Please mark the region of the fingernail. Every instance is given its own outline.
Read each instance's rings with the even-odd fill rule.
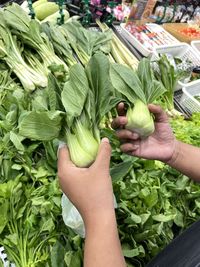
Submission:
[[[102,138],[101,142],[108,143],[110,143],[108,138],[104,137],[105,138]]]
[[[57,158],[58,156],[59,150],[64,147],[66,147],[66,143],[62,141],[59,141],[59,143],[57,151]]]
[[[62,141],[59,141],[59,144],[58,149],[60,149],[64,147],[66,147],[66,143]]]
[[[138,139],[139,137],[140,136],[136,133],[132,133],[132,138],[134,139]]]

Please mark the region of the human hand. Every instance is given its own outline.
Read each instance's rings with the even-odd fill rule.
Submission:
[[[145,139],[140,139],[139,135],[128,130],[124,129],[124,128],[127,123],[127,118],[125,117],[124,104],[120,103],[118,106],[118,112],[119,116],[113,120],[112,127],[116,130],[116,134],[120,140],[122,144],[120,149],[125,153],[135,156],[147,159],[156,159],[167,163],[173,158],[178,144],[170,126],[168,120],[167,114],[162,110],[160,106],[155,105],[151,104],[148,106],[151,113],[153,113],[155,118],[154,123],[155,121],[155,129],[154,133]]]
[[[79,211],[86,225],[92,219],[98,216],[102,217],[104,214],[109,213],[114,211],[114,205],[112,183],[111,178],[109,172],[109,168],[111,152],[111,149],[108,138],[103,138],[100,145],[98,154],[95,162],[88,168],[80,168],[76,167],[70,159],[70,156],[67,147],[65,146],[59,149],[58,156],[58,173],[60,185],[63,191]]]

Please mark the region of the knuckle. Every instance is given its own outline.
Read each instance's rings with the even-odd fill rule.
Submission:
[[[118,117],[114,119],[111,124],[112,128],[115,129],[119,126],[119,122]]]

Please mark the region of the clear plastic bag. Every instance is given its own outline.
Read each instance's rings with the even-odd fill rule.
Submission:
[[[63,219],[65,224],[69,227],[77,234],[84,238],[85,236],[85,229],[83,220],[80,214],[76,208],[67,197],[64,193],[61,200],[62,212]]]
[[[65,224],[72,229],[75,233],[79,235],[83,238],[85,237],[85,228],[83,220],[80,214],[76,208],[67,197],[64,193],[61,200],[62,212],[63,219]],[[114,207],[117,208],[117,204],[115,196],[114,197]]]

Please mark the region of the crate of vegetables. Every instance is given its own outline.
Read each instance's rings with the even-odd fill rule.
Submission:
[[[159,59],[159,55],[166,54],[172,57],[173,57],[174,61],[175,68],[181,68],[184,73],[183,74],[179,80],[179,86],[176,88],[179,89],[185,87],[191,86],[197,84],[198,84],[200,88],[200,75],[193,75],[193,69],[200,65],[200,57],[192,47],[186,43],[179,43],[181,44],[166,46],[156,48],[151,58],[152,61],[155,61],[158,57]]]
[[[133,22],[131,21],[127,23],[123,23],[120,25],[122,29],[122,35],[139,51],[142,55],[147,56],[151,55],[155,49],[156,48],[164,45],[168,45],[180,43],[178,40],[166,31],[159,25],[152,23],[148,23],[140,25],[137,25]]]
[[[199,84],[198,84],[188,87],[182,88],[183,94],[180,101],[181,101],[181,105],[185,107],[187,109],[192,113],[196,112],[200,112],[200,88]]]
[[[186,23],[167,23],[163,25],[164,29],[168,31],[170,33],[181,42],[185,42],[190,44],[192,40],[199,40],[200,38],[200,29],[198,25],[190,25]]]

